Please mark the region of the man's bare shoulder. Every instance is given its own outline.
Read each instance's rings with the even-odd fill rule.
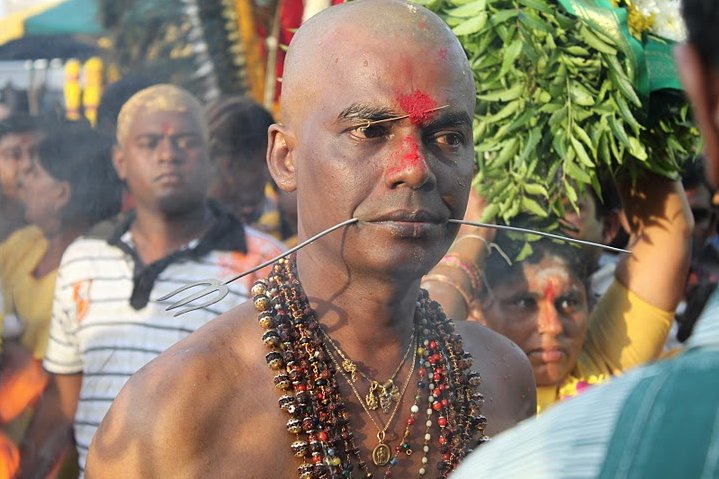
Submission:
[[[128,478],[127,470],[140,477],[172,475],[176,471],[203,473],[208,471],[203,463],[210,453],[207,449],[217,442],[216,438],[243,413],[240,391],[247,391],[246,385],[259,369],[265,368],[263,359],[257,360],[263,345],[259,340],[252,341],[258,330],[255,310],[251,303],[245,303],[220,316],[166,351],[139,371],[130,379],[114,402],[93,439],[88,458],[87,470],[90,477],[96,471],[102,471],[102,476],[112,476],[114,471]]]
[[[456,331],[462,336],[465,350],[473,356],[473,368],[479,372],[482,378],[481,390],[485,397],[484,412],[488,419],[488,430],[493,435],[511,427],[518,422],[536,413],[536,385],[531,366],[525,353],[514,343],[507,338],[475,322],[469,321],[455,321]]]

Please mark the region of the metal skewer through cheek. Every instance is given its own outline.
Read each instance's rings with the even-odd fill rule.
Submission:
[[[174,313],[175,317],[217,303],[229,294],[228,284],[264,268],[312,243],[322,237],[338,229],[358,222],[359,218],[351,218],[335,225],[311,237],[285,252],[246,271],[223,282],[216,279],[202,280],[179,288],[155,300],[159,302],[167,300],[183,292],[199,286],[204,288],[189,296],[184,297],[167,307],[166,311],[177,309],[185,306],[187,307]],[[462,224],[476,227],[500,229],[542,236],[569,242],[598,247],[615,252],[630,253],[629,251],[583,240],[517,227],[476,222],[454,219],[449,219],[447,223]],[[209,295],[215,295],[201,303],[189,305],[195,301]]]
[[[514,226],[493,224],[455,219],[448,219],[449,223],[459,224],[477,227],[488,228],[510,231],[527,234],[532,234],[562,241],[595,247],[618,253],[631,254],[631,251],[606,245],[585,240],[582,240],[561,235],[543,232]]]

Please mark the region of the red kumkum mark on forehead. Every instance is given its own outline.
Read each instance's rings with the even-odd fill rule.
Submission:
[[[548,301],[553,304],[555,301],[557,294],[557,288],[554,281],[550,280],[546,287],[544,289],[544,296],[547,300]]]
[[[163,135],[167,136],[173,133],[174,129],[171,123],[169,122],[164,122],[162,125],[162,131]]]
[[[428,111],[437,107],[437,102],[425,93],[419,90],[415,90],[413,93],[399,96],[398,101],[401,108],[407,113],[412,124],[416,125],[420,125],[431,119],[436,113],[432,111]]]

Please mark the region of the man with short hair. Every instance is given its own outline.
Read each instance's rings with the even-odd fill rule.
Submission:
[[[282,121],[269,129],[268,165],[279,188],[297,192],[300,241],[353,217],[357,221],[325,237],[275,265],[270,276],[252,287],[253,300],[218,318],[135,375],[118,398],[92,444],[88,461],[88,477],[221,477],[237,475],[256,478],[369,477],[447,476],[473,447],[535,412],[534,383],[526,356],[508,340],[470,321],[452,323],[420,288],[420,280],[444,254],[458,231],[450,218],[463,218],[474,167],[472,123],[476,96],[472,74],[460,43],[440,18],[422,7],[398,0],[363,0],[331,7],[313,17],[296,32],[288,51],[283,78]]]
[[[56,456],[72,439],[72,425],[82,471],[89,445],[95,431],[115,397],[131,375],[160,353],[216,316],[223,310],[246,299],[252,279],[248,278],[236,283],[231,295],[214,307],[205,307],[179,318],[164,310],[168,305],[154,300],[197,278],[216,278],[225,280],[282,252],[283,246],[271,237],[245,227],[218,205],[207,200],[206,191],[212,173],[207,154],[207,131],[199,101],[185,91],[172,85],[157,85],[138,92],[123,107],[119,115],[114,162],[117,172],[135,199],[136,208],[110,222],[101,223],[69,246],[64,255],[58,273],[48,347],[43,365],[52,375],[48,391],[40,404],[30,433],[21,452],[23,475],[44,475]]]
[[[714,292],[686,345],[686,351],[676,358],[638,369],[555,407],[534,421],[527,421],[499,437],[467,459],[452,479],[491,477],[496,479],[521,477],[544,478],[613,478],[620,477],[643,478],[706,478],[719,476],[717,421],[719,410],[719,293]],[[716,99],[719,88],[719,32],[716,27],[719,22],[719,3],[714,0],[683,0],[683,11],[689,34],[689,43],[676,47],[675,54],[685,91],[692,104],[694,116],[702,133],[707,161],[708,180],[714,185],[719,185],[719,104]]]

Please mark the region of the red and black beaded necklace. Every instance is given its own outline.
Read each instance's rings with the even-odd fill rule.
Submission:
[[[337,370],[320,331],[321,327],[302,289],[296,270],[295,256],[276,262],[268,278],[257,281],[251,291],[260,324],[265,330],[261,338],[270,351],[266,356],[267,363],[275,373],[273,385],[282,392],[279,403],[280,408],[288,413],[287,430],[296,437],[291,446],[292,453],[303,461],[297,470],[301,479],[352,477],[356,465],[365,479],[373,477],[351,431],[349,414],[337,384]],[[428,401],[425,434],[421,437],[425,463],[430,444],[436,444],[442,454],[437,466],[438,477],[445,478],[474,446],[489,439],[484,433],[487,420],[481,413],[483,398],[476,388],[480,383],[479,373],[470,370],[472,357],[463,351],[461,337],[454,332],[453,322],[446,317],[438,304],[430,299],[426,291],[421,290],[415,313],[415,326],[419,335],[416,356],[418,376],[418,389],[404,435],[384,473],[389,478],[400,453],[411,454],[410,431],[420,412],[419,402],[423,393]],[[439,429],[435,441],[431,441],[433,424]],[[428,474],[423,464],[420,476]]]

